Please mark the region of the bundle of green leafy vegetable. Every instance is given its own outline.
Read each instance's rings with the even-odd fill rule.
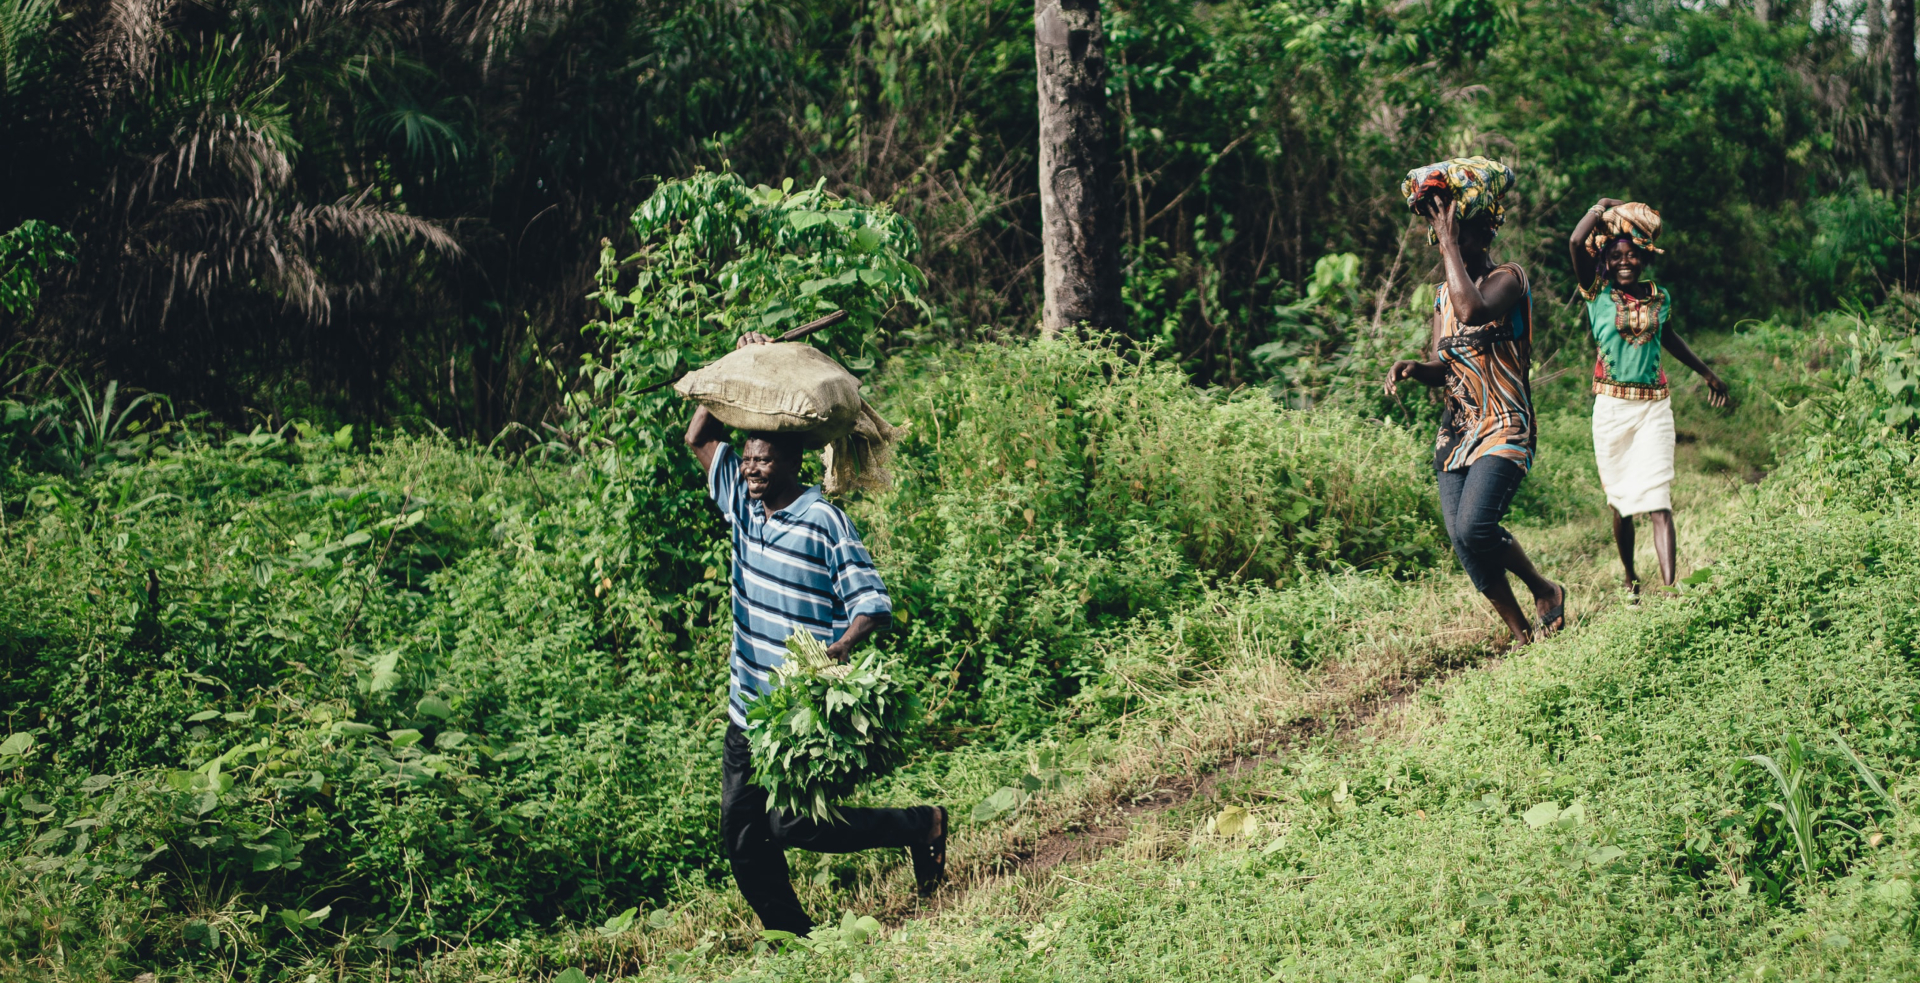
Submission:
[[[878,653],[870,652],[852,665],[836,663],[819,640],[803,630],[788,638],[789,659],[775,671],[780,684],[748,706],[748,733],[754,765],[754,782],[769,792],[769,807],[824,820],[843,818],[833,804],[851,793],[859,783],[884,776],[904,762],[907,732],[917,716],[918,702],[914,694],[892,678]]]

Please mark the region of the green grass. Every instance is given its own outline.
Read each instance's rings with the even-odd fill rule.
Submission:
[[[1679,498],[1683,559],[1714,566],[1702,586],[1628,610],[1604,587],[1615,563],[1594,498],[1557,523],[1533,519],[1518,529],[1550,571],[1571,571],[1592,614],[1579,629],[1434,689],[1350,739],[1322,740],[1227,781],[1180,809],[1135,818],[1127,842],[1095,862],[1003,879],[871,946],[823,944],[815,951],[686,965],[700,975],[752,978],[1143,980],[1174,979],[1905,979],[1920,971],[1913,889],[1920,825],[1894,805],[1918,797],[1914,640],[1920,629],[1920,530],[1912,517],[1835,509],[1806,514],[1791,495],[1808,477],[1791,471],[1764,489],[1740,493],[1742,478],[1683,455]],[[1743,463],[1772,464],[1766,448],[1731,422],[1681,406],[1682,429],[1717,431]],[[1186,713],[1244,695],[1213,678],[1184,704]],[[1562,423],[1544,454],[1579,455],[1580,432]],[[1793,797],[1752,756],[1775,758],[1798,779]],[[1218,827],[1233,809],[1253,819],[1228,837]],[[1849,757],[1854,751],[1888,793],[1876,789]],[[1718,339],[1739,358],[1750,339]]]
[[[932,358],[884,396],[920,437],[903,451],[899,489],[854,506],[909,617],[890,645],[921,673],[935,742],[861,800],[955,805],[954,884],[935,911],[917,907],[902,856],[791,857],[810,910],[878,915],[894,926],[878,941],[832,929],[786,953],[766,953],[711,844],[720,628],[646,592],[624,528],[556,466],[495,461],[431,441],[395,441],[368,454],[258,442],[105,464],[8,513],[10,685],[51,709],[37,749],[4,789],[12,870],[0,882],[0,966],[31,979],[112,979],[155,968],[161,979],[549,979],[574,966],[597,978],[1140,979],[1900,978],[1914,974],[1914,777],[1920,532],[1899,502],[1837,495],[1870,462],[1874,489],[1911,487],[1912,474],[1873,455],[1905,438],[1813,436],[1819,455],[1768,440],[1784,423],[1760,387],[1776,354],[1797,365],[1815,344],[1770,329],[1699,341],[1748,399],[1727,414],[1680,388],[1682,575],[1712,567],[1680,593],[1626,606],[1591,460],[1580,380],[1544,384],[1541,461],[1512,524],[1545,570],[1572,585],[1573,631],[1508,657],[1503,632],[1451,563],[1422,573],[1434,551],[1356,571],[1403,514],[1432,536],[1417,437],[1324,411],[1300,414],[1044,347]],[[1098,833],[1109,849],[1024,873],[1001,864],[1065,832]],[[311,865],[312,875],[222,866],[215,853],[240,847]],[[234,757],[234,788],[187,774],[243,738],[270,746]],[[220,797],[195,835],[233,838],[188,850],[179,824],[209,790]],[[169,611],[155,618],[140,603],[145,565],[167,571]],[[331,546],[418,512],[382,560],[379,538]],[[1028,785],[974,821],[972,805]],[[374,736],[343,733],[343,720],[376,720]],[[319,795],[286,782],[321,770]]]

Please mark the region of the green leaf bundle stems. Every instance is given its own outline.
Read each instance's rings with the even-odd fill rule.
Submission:
[[[796,632],[786,643],[791,657],[775,670],[781,684],[748,706],[748,734],[754,765],[754,782],[768,792],[768,806],[822,821],[842,819],[834,803],[850,794],[859,783],[884,776],[904,762],[907,732],[917,716],[916,696],[892,677],[879,653],[870,651],[852,664],[836,664],[819,640],[806,632]]]

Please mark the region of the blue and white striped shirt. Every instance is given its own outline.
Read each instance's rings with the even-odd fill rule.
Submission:
[[[853,617],[864,614],[886,625],[891,619],[891,601],[864,545],[845,512],[825,500],[818,486],[810,487],[789,505],[768,517],[765,505],[751,500],[740,474],[740,459],[732,447],[722,443],[714,456],[708,477],[709,493],[732,527],[733,560],[731,578],[734,625],[728,712],[734,723],[745,728],[747,703],[772,689],[771,672],[785,661],[785,642],[795,630],[804,629],[829,646],[845,632]]]

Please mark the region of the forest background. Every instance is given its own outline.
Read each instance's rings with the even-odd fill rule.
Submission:
[[[73,235],[72,262],[47,267],[34,315],[5,314],[0,346],[187,402],[226,419],[427,423],[488,440],[509,423],[555,419],[553,371],[596,347],[583,333],[603,236],[623,258],[639,247],[625,215],[664,178],[726,168],[752,184],[787,180],[891,207],[920,230],[929,317],[902,309],[878,339],[881,349],[1021,334],[1037,319],[1039,254],[1032,13],[1024,3],[875,2],[99,3],[8,2],[0,61],[8,110],[0,124],[0,230],[42,220]],[[1577,337],[1562,236],[1600,190],[1660,203],[1679,262],[1664,272],[1697,330],[1771,313],[1874,301],[1911,276],[1904,176],[1895,172],[1884,4],[1501,3],[1444,0],[1428,3],[1112,3],[1105,11],[1124,227],[1128,336],[1152,343],[1200,383],[1314,385],[1314,366],[1355,340],[1351,321],[1314,316],[1321,306],[1364,315],[1372,331],[1424,281],[1431,259],[1395,202],[1399,179],[1412,164],[1469,150],[1502,157],[1523,174],[1502,247],[1529,262],[1556,338]],[[1346,290],[1310,295],[1321,258],[1354,256],[1328,271]]]
[[[1521,175],[1496,251],[1532,272],[1545,459],[1583,462],[1577,404],[1591,355],[1565,256],[1566,232],[1598,195],[1654,202],[1670,225],[1659,277],[1676,294],[1681,330],[1721,338],[1743,409],[1685,425],[1714,439],[1686,456],[1753,479],[1785,461],[1796,498],[1721,587],[1738,600],[1794,571],[1787,608],[1850,578],[1908,576],[1911,559],[1880,524],[1914,493],[1913,208],[1893,97],[1913,66],[1884,3],[1112,3],[1104,6],[1128,320],[1095,340],[1033,341],[1041,289],[1032,6],[1017,2],[266,3],[0,0],[0,459],[1,971],[33,979],[384,977],[396,972],[550,975],[570,965],[664,973],[754,951],[714,833],[727,545],[677,437],[686,407],[654,384],[725,349],[741,329],[778,330],[838,306],[855,317],[815,339],[862,374],[875,405],[910,429],[895,490],[847,502],[894,591],[899,624],[879,643],[926,696],[930,714],[917,761],[872,796],[950,801],[973,833],[1030,821],[1136,729],[1246,657],[1241,624],[1282,667],[1309,672],[1345,652],[1349,596],[1390,615],[1452,572],[1420,454],[1437,405],[1378,395],[1384,367],[1424,341],[1434,258],[1398,193],[1407,168],[1458,153],[1501,157]],[[1640,828],[1682,859],[1647,862],[1648,910],[1712,883],[1790,913],[1861,877],[1888,817],[1830,748],[1803,795],[1852,825],[1808,832],[1775,814],[1763,775],[1703,765],[1663,786],[1720,826]],[[1898,771],[1920,758],[1909,700],[1834,709],[1866,761]],[[1599,507],[1584,463],[1542,468],[1515,505],[1518,521],[1565,522]],[[868,858],[806,868],[809,903],[856,906],[889,896],[899,865]],[[1843,505],[1867,516],[1868,562],[1800,551],[1794,538]],[[1820,625],[1839,654],[1893,644],[1820,601]],[[1773,748],[1788,717],[1748,711],[1729,747]],[[1492,811],[1485,775],[1423,805]],[[1787,706],[1814,706],[1775,669],[1746,667]],[[1556,748],[1564,724],[1534,721],[1524,739]],[[1527,710],[1560,721],[1576,697]]]

